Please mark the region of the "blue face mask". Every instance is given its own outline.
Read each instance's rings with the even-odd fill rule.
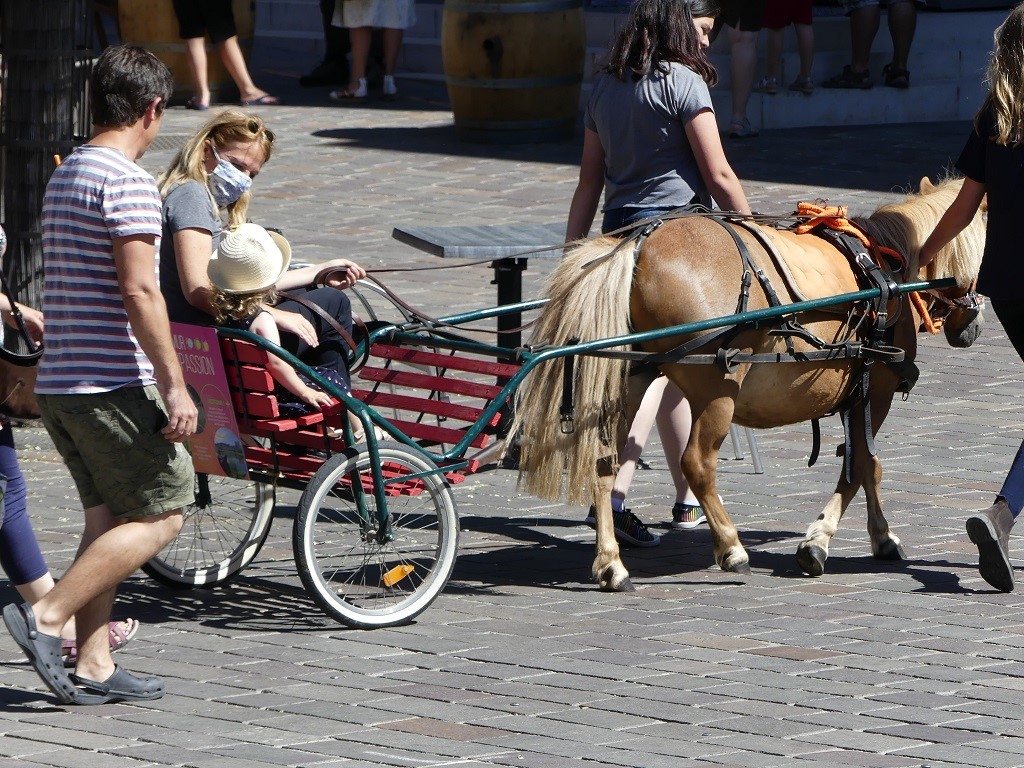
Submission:
[[[214,199],[218,206],[226,206],[235,202],[251,187],[252,179],[245,173],[229,162],[221,158],[211,144],[211,150],[217,161],[217,165],[208,177],[208,184]]]

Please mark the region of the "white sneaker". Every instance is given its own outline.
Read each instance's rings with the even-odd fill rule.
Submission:
[[[367,95],[367,83],[365,78],[359,78],[357,87],[353,92],[347,89],[341,90],[334,90],[328,93],[329,100],[337,101],[342,101],[356,99],[365,99]]]
[[[383,95],[392,97],[397,95],[398,91],[394,80],[394,76],[389,75],[385,75],[383,79]]]

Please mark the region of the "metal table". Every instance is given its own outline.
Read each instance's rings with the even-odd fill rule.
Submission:
[[[565,224],[561,223],[536,225],[496,225],[417,227],[395,227],[391,235],[394,239],[440,258],[492,259],[498,306],[522,302],[522,272],[526,270],[528,258],[561,258],[562,252],[559,248],[535,253],[530,251],[561,245],[564,241]],[[521,345],[521,333],[517,330],[522,323],[519,313],[510,313],[497,317],[498,342],[500,346],[515,348]]]

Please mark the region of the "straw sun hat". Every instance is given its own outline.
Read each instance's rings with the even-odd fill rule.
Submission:
[[[291,248],[287,240],[277,232],[271,232],[256,224],[246,223],[223,235],[218,249],[214,251],[208,267],[208,276],[213,285],[227,293],[251,293],[271,288],[287,270],[291,259]]]

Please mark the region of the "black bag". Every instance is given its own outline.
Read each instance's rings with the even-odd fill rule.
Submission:
[[[22,419],[39,418],[40,414],[34,391],[38,371],[37,364],[43,352],[42,344],[36,344],[30,336],[21,311],[2,269],[0,269],[0,284],[11,305],[15,327],[4,325],[3,342],[0,346],[0,415]],[[0,259],[6,250],[6,236],[0,228]]]

